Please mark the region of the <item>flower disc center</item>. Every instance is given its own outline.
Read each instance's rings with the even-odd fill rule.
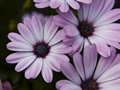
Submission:
[[[49,50],[48,46],[44,44],[38,44],[37,46],[36,44],[35,51],[36,55],[39,57],[44,57],[48,54]]]
[[[83,37],[87,37],[92,35],[94,30],[94,29],[91,23],[87,22],[81,22],[79,25],[78,30],[79,28],[80,33]]]
[[[81,86],[82,88],[82,90],[98,90],[98,85],[95,80],[91,79],[84,81]]]

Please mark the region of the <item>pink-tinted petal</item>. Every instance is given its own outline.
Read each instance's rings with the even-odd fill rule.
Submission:
[[[15,52],[17,53],[13,53],[6,57],[7,64],[8,63],[17,63],[21,61],[23,59],[32,55],[34,54],[31,52]]]
[[[74,84],[65,84],[67,85],[63,85],[60,89],[61,90],[81,90],[83,89],[79,86]]]
[[[60,62],[60,63],[64,61],[67,62],[69,62],[69,58],[65,55],[64,55],[53,53],[48,54],[56,60]]]
[[[84,63],[85,73],[86,79],[88,79],[92,76],[96,66],[97,60],[97,50],[95,44],[94,44],[90,46],[87,46],[84,50],[84,59],[83,57],[84,61],[83,59]],[[91,54],[91,52],[92,52],[92,53]]]
[[[50,83],[52,81],[53,77],[53,73],[51,69],[48,64],[47,65],[46,59],[44,59],[42,72],[42,76],[44,80],[48,83]]]
[[[15,51],[33,51],[33,49],[32,45],[29,45],[25,43],[19,42],[11,42],[7,44],[7,48],[10,50]]]
[[[35,38],[37,42],[41,42],[43,39],[43,27],[41,22],[39,18],[40,17],[34,16],[32,16],[32,29],[33,27],[32,33],[33,33]]]
[[[39,74],[42,68],[43,64],[43,59],[41,58],[37,58],[27,69],[25,72],[25,77],[28,79],[32,78],[36,78]]]
[[[44,39],[47,44],[53,37],[58,29],[58,25],[57,27],[53,22],[53,16],[52,16],[50,17],[49,17],[45,24],[44,29]]]
[[[95,19],[94,22],[100,18],[101,16],[109,11],[113,8],[115,1],[116,0],[106,0],[108,1],[104,0],[102,1],[105,1],[103,6],[102,7],[101,11],[99,13]],[[93,2],[94,2],[94,1],[93,0]]]
[[[25,16],[27,17],[23,18],[25,20],[23,20],[25,27],[26,25],[28,29],[32,31],[32,27],[31,20],[30,21],[31,16],[29,15],[30,16]]]
[[[36,56],[34,55],[30,55],[32,56],[29,56],[25,58],[24,58],[16,65],[15,69],[18,73],[19,72],[25,69],[26,68],[35,60]]]
[[[61,68],[62,72],[65,76],[76,84],[79,85],[81,84],[81,81],[79,76],[76,70],[73,66],[73,65],[67,62],[63,62],[61,65]]]
[[[73,43],[72,48],[72,52],[70,53],[71,55],[74,54],[74,53],[79,51],[80,53],[83,47],[84,42],[84,38],[82,37],[81,37],[79,38]]]
[[[73,61],[75,65],[77,71],[81,77],[84,82],[85,80],[85,74],[84,69],[82,56],[78,53],[75,53],[73,56]]]
[[[61,13],[58,9],[57,12],[58,12],[60,16],[63,16],[61,17],[72,23],[73,24],[78,25],[79,23],[78,19],[77,19],[71,10],[67,10],[69,11],[65,13]]]
[[[63,39],[64,39],[65,35],[64,31],[63,30],[59,30],[52,39],[49,43],[50,46],[55,44],[59,42]]]
[[[95,81],[102,73],[104,73],[109,66],[113,61],[116,55],[116,51],[115,48],[111,47],[110,46],[111,55],[109,57],[105,58],[106,57],[101,57],[99,61],[95,72],[94,77]]]
[[[58,60],[53,57],[49,55],[49,56],[46,57],[46,61],[47,63],[50,67],[52,69],[57,72],[60,72],[60,64],[59,60]]]
[[[116,79],[118,79],[120,76],[120,72],[119,67],[120,69],[120,64],[118,64],[114,66],[102,74],[97,80],[98,83],[109,81]]]
[[[3,90],[2,85],[1,78],[0,81],[0,90]]]
[[[69,9],[69,5],[63,0],[61,0],[61,3],[59,7],[59,10],[64,13],[68,11]]]
[[[84,43],[84,50],[85,48],[85,47],[90,45],[91,44],[89,40],[85,38]]]
[[[56,8],[60,6],[61,2],[60,0],[51,0],[50,5],[51,8]]]
[[[67,46],[63,43],[62,42],[55,45],[50,48],[50,52],[61,54],[63,54],[70,53],[72,50],[72,48]]]
[[[119,86],[120,82],[120,78],[106,82],[100,83],[99,86],[101,88],[108,88],[108,85],[110,87],[114,87]]]
[[[33,0],[33,1],[38,3],[41,2],[50,1],[48,0]]]
[[[120,88],[120,86],[114,86],[112,87],[110,86],[106,88],[101,88],[98,90],[119,90]]]
[[[74,83],[70,81],[66,80],[61,80],[57,82],[56,85],[57,90],[60,90],[61,87],[67,84],[68,85],[73,84],[74,86]]]
[[[76,1],[72,0],[66,0],[67,3],[74,9],[78,10],[80,7],[80,6]]]
[[[110,48],[107,46],[105,41],[104,41],[100,38],[97,36],[93,35],[90,37],[88,37],[89,40],[92,44],[95,43],[97,48],[98,53],[104,57],[106,57],[110,56]],[[105,39],[104,38],[104,40],[105,40]]]
[[[76,1],[84,3],[89,4],[93,1],[91,0],[76,0]]]
[[[12,90],[12,87],[8,81],[6,81],[2,83],[2,89],[0,89],[1,90]]]
[[[104,5],[105,0],[94,0],[90,5],[89,9],[90,7],[88,17],[88,22],[91,22],[92,24],[93,20],[98,16],[96,15],[100,15],[99,14]]]
[[[24,24],[20,23],[18,25],[18,29],[21,35],[29,42],[34,45],[36,42],[32,33],[31,32]]]
[[[79,33],[79,32],[76,26],[70,25],[66,25],[63,30],[64,30],[65,34],[70,37],[74,37],[78,35]]]
[[[120,54],[117,54],[114,60],[108,68],[109,69],[118,64],[119,62],[120,64]]]
[[[63,28],[65,25],[70,25],[72,24],[68,21],[67,21],[59,15],[57,15],[53,17],[53,20],[54,24],[58,25],[58,26]]]
[[[20,35],[16,33],[9,33],[8,36],[9,39],[14,42],[22,42],[27,44],[31,44],[29,43]]]
[[[113,22],[119,19],[120,17],[120,9],[115,9],[113,10],[112,10],[108,12],[102,16],[95,22],[93,24],[94,27],[96,27],[108,24]]]
[[[50,3],[50,1],[47,1],[43,2],[37,4],[36,2],[35,6],[38,8],[42,8],[49,7]]]

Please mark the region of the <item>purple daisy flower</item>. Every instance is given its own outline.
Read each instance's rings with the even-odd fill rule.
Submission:
[[[93,2],[92,3],[88,5],[89,4],[81,4],[81,8],[78,11],[78,18],[76,17],[75,16],[70,10],[66,13],[62,13],[58,10],[57,10],[59,14],[54,17],[53,17],[55,24],[57,24],[59,26],[64,28],[64,31],[66,35],[66,37],[63,41],[68,45],[70,45],[73,49],[71,53],[72,54],[74,54],[77,50],[77,52],[81,52],[82,48],[94,43],[95,45],[96,43],[97,50],[99,54],[105,57],[111,56],[110,55],[110,48],[107,46],[109,45],[117,48],[120,49],[120,43],[119,45],[120,39],[120,24],[116,23],[112,23],[115,21],[119,19],[120,19],[120,9],[115,9],[111,10],[115,2],[115,0],[93,0]]]
[[[120,58],[120,54],[117,54],[116,56],[116,52],[115,48],[111,47],[110,48],[111,54],[108,58],[102,57],[101,56],[99,60],[97,60],[97,52],[96,47],[93,43],[93,45],[87,46],[85,49],[85,50],[83,58],[82,57],[79,53],[75,53],[73,56],[73,60],[75,67],[71,64],[66,62],[64,62],[61,64],[61,68],[63,73],[69,80],[61,80],[56,83],[56,86],[57,90],[119,90],[120,88]]]
[[[42,8],[49,7],[49,6],[54,9],[56,8],[60,8],[58,9],[62,12],[66,12],[70,9],[69,8],[70,5],[73,9],[78,10],[80,8],[80,4],[78,3],[82,2],[80,3],[84,3],[88,4],[92,2],[92,0],[33,0],[36,4],[34,5],[38,8]]]
[[[53,77],[53,73],[52,70],[59,72],[61,71],[60,67],[60,63],[64,61],[68,62],[69,60],[69,58],[65,55],[64,54],[71,52],[71,48],[66,46],[61,40],[63,39],[65,35],[63,30],[56,31],[58,30],[58,26],[56,26],[53,22],[53,16],[49,17],[44,25],[43,25],[41,20],[40,20],[39,16],[36,15],[29,18],[28,17],[24,18],[24,23],[19,23],[18,25],[18,29],[21,35],[20,35],[16,33],[9,33],[8,36],[8,38],[12,41],[6,45],[9,50],[16,51],[18,51],[10,55],[6,58],[6,61],[9,63],[18,63],[15,68],[16,71],[19,72],[25,69],[25,77],[28,79],[32,78],[36,78],[39,74],[41,71],[43,77],[46,82],[51,82]]]

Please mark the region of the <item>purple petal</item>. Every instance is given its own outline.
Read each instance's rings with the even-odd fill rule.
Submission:
[[[85,70],[86,79],[89,79],[93,74],[96,66],[97,60],[97,50],[95,44],[94,44],[90,46],[87,46],[84,50],[84,55],[83,53],[84,57],[84,61],[83,59],[84,62],[84,66]],[[92,52],[92,53],[91,54],[91,52]]]
[[[72,24],[68,21],[67,21],[59,15],[55,15],[57,16],[53,16],[53,20],[54,24],[56,24],[58,26],[63,28],[65,25],[70,25]]]
[[[73,66],[73,65],[67,62],[63,62],[61,65],[61,68],[62,72],[65,76],[76,84],[79,85],[81,84],[81,81],[79,76],[76,70]]]
[[[31,32],[24,24],[20,23],[18,25],[18,29],[21,35],[29,42],[33,45],[37,42],[35,40],[32,33]]]
[[[120,9],[115,9],[113,10],[112,10],[108,12],[102,16],[95,22],[93,24],[94,27],[96,27],[108,24],[113,22],[119,19],[120,17]]]
[[[79,86],[74,84],[67,84],[63,86],[59,89],[62,90],[81,90],[83,89]]]
[[[36,56],[34,55],[32,55],[24,58],[16,65],[15,69],[18,73],[19,72],[23,70],[26,68],[35,60]]]
[[[43,59],[41,58],[37,58],[27,69],[25,72],[25,77],[28,79],[32,78],[36,78],[39,74],[42,68],[43,64]]]
[[[32,45],[29,45],[25,43],[19,42],[11,42],[7,44],[7,48],[10,50],[15,51],[33,51],[33,49]]]
[[[77,71],[81,77],[84,82],[85,80],[85,74],[84,69],[82,56],[78,53],[75,53],[73,56],[73,61],[75,65]]]
[[[63,30],[64,30],[65,34],[70,37],[74,37],[80,34],[79,33],[79,32],[76,26],[72,25],[66,25]]]
[[[12,42],[22,42],[27,44],[31,44],[27,42],[29,41],[27,41],[20,35],[16,33],[10,33],[9,32],[8,37]]]
[[[91,0],[76,0],[76,1],[84,3],[89,4],[93,1]]]
[[[61,3],[59,7],[59,10],[64,13],[68,11],[69,9],[69,5],[63,0],[61,0]]]
[[[59,61],[60,63],[63,62],[69,62],[69,58],[65,55],[58,54],[52,53],[49,54],[49,55],[54,58],[54,59]]]
[[[60,90],[61,87],[67,84],[68,85],[73,84],[74,86],[74,83],[70,81],[66,80],[61,80],[57,82],[56,85],[57,90]]]
[[[120,76],[120,72],[119,67],[120,69],[120,64],[118,64],[114,66],[102,74],[97,80],[98,83],[109,81],[116,79],[118,79]]]
[[[45,58],[44,60],[42,72],[42,76],[45,81],[45,82],[50,83],[52,81],[53,77],[53,73],[51,69],[47,63]]]
[[[3,90],[2,85],[1,78],[0,81],[0,90]]]
[[[42,8],[49,7],[50,3],[50,1],[44,1],[46,2],[37,3],[34,5],[38,8]]]
[[[73,9],[77,10],[81,7],[80,6],[77,1],[71,0],[66,0],[66,1]]]
[[[57,27],[53,22],[53,16],[52,16],[50,17],[49,17],[45,24],[44,29],[44,39],[47,44],[53,37],[58,29],[58,25]]]
[[[61,2],[60,0],[51,0],[50,5],[51,8],[56,8],[60,6]]]
[[[4,89],[0,89],[1,90],[12,90],[12,87],[8,81],[6,81],[2,83],[2,88]]]
[[[94,75],[94,79],[96,80],[100,75],[106,71],[106,70],[110,65],[113,61],[116,55],[116,51],[115,48],[111,47],[110,50],[111,51],[111,55],[109,57],[105,58],[106,57],[101,57],[99,61]]]
[[[50,52],[51,52],[59,54],[63,54],[70,53],[72,50],[72,48],[65,45],[65,44],[61,42],[55,45],[50,48]]]
[[[62,13],[57,9],[58,14],[61,16],[63,16],[61,17],[68,21],[72,23],[73,24],[78,25],[79,23],[78,19],[76,17],[71,10],[67,10],[69,11],[65,13]]]
[[[27,16],[24,18],[23,19],[24,25],[27,26],[28,29],[32,31],[32,27],[31,20],[30,21],[31,16],[29,16],[31,15]]]
[[[64,39],[65,35],[64,31],[63,30],[59,30],[52,39],[49,43],[50,46],[55,44],[59,42],[63,39]]]
[[[37,42],[41,42],[43,39],[43,27],[41,22],[39,18],[40,17],[34,16],[32,16],[32,29],[33,27],[32,32],[33,33],[35,38],[36,38]]]
[[[33,53],[29,52],[15,52],[17,53],[13,53],[6,57],[7,64],[8,63],[18,63],[19,62],[26,57],[33,55]]]

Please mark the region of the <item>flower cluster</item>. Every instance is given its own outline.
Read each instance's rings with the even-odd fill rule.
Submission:
[[[36,8],[44,8],[49,6],[57,11],[58,15],[48,17],[41,14],[35,12],[31,15],[27,14],[23,16],[23,22],[18,24],[17,28],[20,34],[12,32],[8,34],[8,38],[12,41],[7,44],[7,49],[15,52],[6,57],[6,62],[12,64],[17,63],[15,70],[18,72],[25,70],[25,75],[26,79],[35,78],[41,73],[43,78],[46,83],[51,83],[53,78],[53,74],[52,70],[56,72],[61,72],[70,80],[61,80],[56,83],[56,88],[59,90],[119,90],[120,86],[120,69],[119,71],[120,65],[120,54],[116,54],[116,48],[120,50],[120,24],[115,22],[120,18],[120,9],[112,9],[116,0],[34,0]],[[71,56],[73,59],[74,66],[69,62],[70,60],[67,55]],[[77,10],[77,15],[72,12]],[[100,59],[98,59],[98,52],[100,56]],[[70,10],[69,6],[74,9]]]

